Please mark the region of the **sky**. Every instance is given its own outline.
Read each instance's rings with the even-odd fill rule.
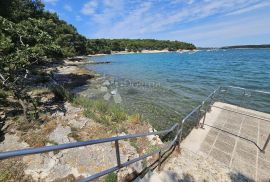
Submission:
[[[75,26],[79,32],[89,38],[151,38],[165,40],[178,40],[192,43],[199,47],[218,47],[231,45],[252,44],[270,44],[270,0],[42,0],[45,4],[45,9],[52,12],[56,12],[60,18]]]

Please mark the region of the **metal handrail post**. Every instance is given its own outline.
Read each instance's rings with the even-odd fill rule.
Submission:
[[[161,167],[161,149],[158,154],[158,171],[160,171]]]
[[[262,152],[264,153],[267,146],[270,140],[270,134],[269,134],[267,139],[263,147]]]
[[[182,126],[178,125],[177,134],[177,140],[176,143],[177,141],[176,146],[178,151],[180,152],[180,145],[182,138],[183,129],[183,125],[186,119],[184,119],[181,121],[181,125]]]
[[[218,91],[218,95],[221,91],[221,88],[223,87],[219,87],[215,90],[209,95],[207,99],[202,102],[201,107],[202,107],[204,106],[206,101],[209,99],[211,100],[210,104],[210,106],[213,99],[217,93]],[[203,130],[204,126],[207,112],[209,109],[210,108],[211,111],[211,107],[207,106],[209,107],[206,107],[203,111],[202,109],[204,115],[203,118],[203,120],[200,126],[200,128],[202,128]]]
[[[119,145],[119,141],[117,140],[115,140],[115,147],[116,151],[117,165],[120,169],[121,166],[121,161],[120,154]]]
[[[201,104],[197,111],[197,116],[196,120],[197,118],[197,123],[196,128],[199,128],[200,122],[201,110],[202,106]]]
[[[204,127],[206,117],[206,113],[207,113],[206,109],[202,111],[204,112],[204,114],[202,123],[200,127],[201,128],[203,129]]]
[[[183,122],[180,127],[180,125],[178,125],[177,131],[177,135],[176,138],[177,136],[176,143],[175,144],[178,151],[180,151],[180,145],[182,134]],[[180,132],[178,135],[179,130]]]

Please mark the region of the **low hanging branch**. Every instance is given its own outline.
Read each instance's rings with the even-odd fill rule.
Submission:
[[[13,27],[13,26],[12,22],[8,21],[5,19],[3,19],[3,23],[4,25],[7,21],[7,24],[11,27],[4,29],[7,31],[11,31],[11,30],[15,31],[15,32],[19,38],[19,40],[22,46],[26,46],[25,45],[22,39],[24,37],[20,34],[19,33],[16,28],[15,30]]]
[[[5,79],[3,75],[0,73],[0,77],[2,80],[2,84],[5,85],[6,81],[10,78],[8,77]]]
[[[22,36],[17,33],[17,34],[19,37],[20,42],[24,47],[25,45],[22,40]]]

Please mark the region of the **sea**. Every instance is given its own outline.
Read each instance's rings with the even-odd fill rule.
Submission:
[[[197,51],[177,52],[149,53],[121,54],[89,57],[89,60],[93,60],[99,62],[108,61],[112,64],[93,64],[85,66],[89,69],[93,70],[105,76],[113,78],[110,82],[113,86],[114,91],[120,94],[121,100],[121,104],[128,112],[141,114],[144,119],[148,121],[158,129],[164,129],[181,120],[198,105],[212,92],[217,88],[221,86],[229,86],[242,87],[248,89],[270,92],[270,49],[206,49]],[[251,91],[233,93],[227,92],[228,96],[232,95],[236,96],[230,100],[240,106],[270,113],[270,95]]]

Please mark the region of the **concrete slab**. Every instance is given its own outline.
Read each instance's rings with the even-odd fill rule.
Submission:
[[[267,147],[264,154],[260,151],[263,147],[270,132],[270,114],[260,112],[224,103],[217,102],[213,105],[220,107],[218,108],[212,107],[210,112],[206,114],[204,129],[193,129],[187,138],[182,143],[182,147],[200,155],[202,154],[206,159],[211,158],[216,160],[233,170],[237,170],[242,175],[254,181],[270,181],[270,143]],[[252,117],[229,111],[224,110],[219,108],[226,108],[227,109],[258,117],[259,118]]]
[[[199,152],[200,151],[200,147],[202,143],[208,134],[209,132],[212,128],[208,127],[205,127],[205,129],[199,129],[201,130],[195,129],[193,129],[189,135],[181,142],[181,146],[185,147],[186,148],[195,153]],[[211,111],[212,114],[211,115],[209,114],[206,115],[206,119],[208,122],[208,123],[213,125],[218,118],[221,112],[221,110],[218,110],[216,109]],[[213,136],[215,132],[213,131],[211,131],[213,134]],[[221,122],[223,121],[221,120],[220,120]],[[225,118],[225,115],[224,116]]]

